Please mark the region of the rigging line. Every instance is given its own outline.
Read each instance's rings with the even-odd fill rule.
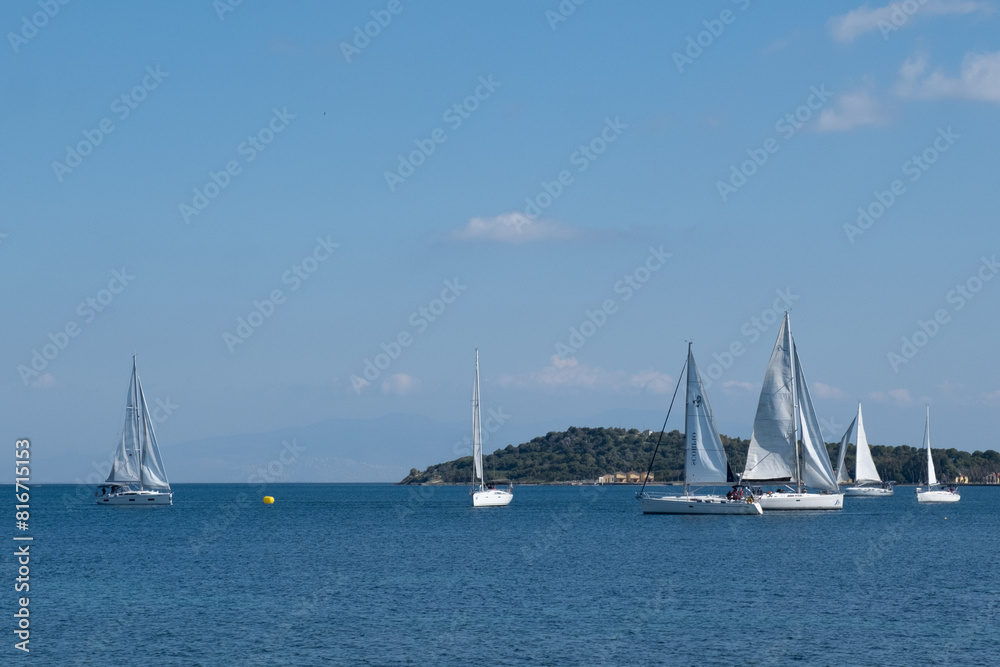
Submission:
[[[663,427],[658,437],[657,443],[652,456],[645,476],[643,480],[643,484],[638,495],[642,494],[646,485],[659,447],[674,403],[682,380],[684,377],[684,372],[688,362],[685,356],[685,361],[680,372],[673,396],[670,403]]]

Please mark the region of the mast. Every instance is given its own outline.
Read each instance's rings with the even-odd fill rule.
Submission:
[[[798,432],[799,411],[796,404],[795,344],[790,329],[790,318],[787,310],[785,316],[788,323],[790,351],[789,358],[791,366],[791,386],[792,408],[793,413],[792,428],[793,441],[794,445],[797,489],[799,493],[803,493],[802,481]]]
[[[143,487],[143,467],[142,463],[143,449],[141,438],[140,426],[145,426],[139,416],[141,405],[139,400],[140,394],[139,382],[137,374],[136,356],[133,354],[133,400],[134,408],[133,413],[138,441],[138,457],[139,473],[140,491]]]
[[[473,487],[475,488],[477,476],[479,481],[480,491],[485,484],[484,477],[482,455],[482,448],[480,414],[479,379],[478,347],[476,353],[473,405],[473,446],[474,450],[473,473]]]
[[[691,369],[691,353],[692,342],[688,341],[687,371],[685,419],[685,438],[686,444],[691,442],[690,407],[691,398],[690,393]],[[689,451],[685,451],[685,476],[683,490],[685,496],[689,495],[688,470],[692,453]]]

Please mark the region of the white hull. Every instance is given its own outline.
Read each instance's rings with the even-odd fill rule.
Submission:
[[[944,490],[933,490],[921,491],[918,489],[916,495],[919,503],[945,503],[958,502],[961,496],[956,492]]]
[[[97,504],[118,505],[143,506],[155,506],[172,505],[172,492],[136,491],[126,491],[96,497]]]
[[[761,506],[765,511],[780,510],[842,510],[844,494],[824,494],[789,492],[778,493],[774,492],[768,492],[757,498]]]
[[[490,489],[472,493],[473,507],[485,507],[506,506],[512,501],[513,495],[512,491],[507,491],[496,489]]]
[[[842,489],[843,496],[864,497],[886,497],[895,495],[892,488],[871,487],[861,486],[855,486]]]
[[[742,500],[729,500],[720,496],[667,496],[651,497],[644,494],[639,497],[641,507],[643,514],[686,514],[739,515],[761,515],[763,511],[759,503]]]

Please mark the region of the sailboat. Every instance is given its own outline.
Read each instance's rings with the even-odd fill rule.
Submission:
[[[742,484],[755,483],[765,484],[788,483],[797,486],[758,495],[763,510],[840,510],[843,506],[843,499],[826,449],[794,341],[791,336],[789,316],[786,311],[766,372],[760,396],[745,468],[741,480]],[[821,493],[806,492],[805,486],[821,489]]]
[[[864,427],[861,406],[859,401],[858,413],[845,433],[842,439],[838,458],[837,477],[838,484],[846,484],[850,483],[845,466],[845,456],[849,440],[856,423],[857,432],[856,456],[854,486],[843,489],[844,496],[877,497],[893,496],[893,483],[889,481],[882,481],[874,464],[868,444]]]
[[[474,462],[471,494],[474,507],[506,506],[512,501],[513,495],[512,483],[508,484],[506,489],[498,489],[494,483],[486,484],[484,476],[480,408],[478,348],[477,350],[473,394],[473,454]]]
[[[679,496],[667,495],[651,495],[642,491],[637,494],[643,514],[740,514],[759,515],[763,513],[761,506],[750,494],[744,495],[744,489],[737,487],[725,497],[714,495],[694,495],[689,488],[693,485],[703,486],[728,485],[735,481],[716,427],[703,385],[689,344],[686,364],[687,372],[685,427],[685,473],[683,493]]]
[[[97,504],[143,506],[172,504],[172,494],[157,446],[153,425],[136,369],[136,359],[133,355],[133,365],[126,406],[126,415],[120,438],[116,448],[110,474],[95,496]]]
[[[935,489],[939,484],[936,475],[931,452],[929,429],[929,405],[926,410],[924,441],[927,457],[927,489],[923,491],[920,487],[916,488],[917,501],[921,503],[945,503],[956,502],[960,501],[960,495],[954,487],[945,488],[941,486]]]

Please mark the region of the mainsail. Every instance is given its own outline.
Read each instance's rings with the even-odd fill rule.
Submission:
[[[689,344],[688,356],[686,398],[687,403],[685,424],[686,436],[685,481],[687,485],[712,484],[724,484],[729,482],[727,457],[714,422],[710,406]]]
[[[927,473],[928,485],[929,487],[937,485],[938,483],[933,463],[930,443],[929,426],[929,406],[925,409],[927,410],[925,425],[924,444],[927,455]]]
[[[855,482],[860,483],[865,482],[880,483],[881,479],[875,466],[869,447],[864,428],[860,402],[857,419],[858,430],[856,454],[856,467]]]
[[[476,361],[474,385],[473,400],[473,439],[474,477],[473,484],[477,479],[480,485],[484,484],[483,463],[480,409],[478,350],[476,350]]]
[[[792,347],[789,322],[786,314],[769,361],[760,395],[744,472],[742,480],[748,482],[797,481],[794,432],[795,428],[795,416],[793,410],[792,377],[792,365],[791,361]]]
[[[853,433],[857,418],[851,422],[841,441],[838,457],[838,464],[836,473],[836,477],[838,484],[848,484],[850,481],[845,465],[845,457],[850,437]]]
[[[106,484],[138,484],[140,489],[170,489],[157,445],[152,421],[137,372],[135,358],[133,358],[133,368],[126,405],[126,414],[122,432]]]

